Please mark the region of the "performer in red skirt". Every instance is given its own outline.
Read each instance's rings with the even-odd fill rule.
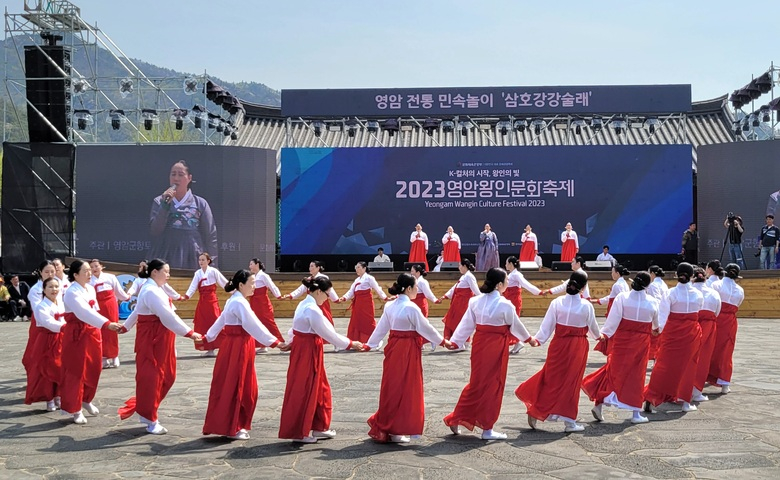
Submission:
[[[519,254],[519,260],[526,262],[535,262],[538,254],[538,240],[536,234],[532,232],[532,228],[530,224],[525,226],[524,232],[521,237],[521,241],[522,245]]]
[[[619,264],[614,264],[610,273],[614,282],[609,295],[598,299],[590,299],[591,303],[601,305],[606,304],[607,306],[605,317],[608,317],[613,303],[618,294],[630,291],[629,286],[623,277],[628,277],[631,271]],[[611,342],[609,336],[603,336],[594,348],[594,350],[598,351],[608,356],[611,351]]]
[[[577,255],[579,251],[578,237],[576,232],[572,230],[572,226],[571,223],[567,223],[564,230],[561,234],[562,247],[560,261],[564,262],[568,262],[574,259]]]
[[[461,246],[461,242],[459,236],[454,231],[452,226],[449,226],[445,234],[442,239],[443,249],[443,262],[460,262],[461,260],[460,252]]]
[[[269,275],[265,272],[265,268],[262,262],[257,258],[252,258],[249,264],[249,271],[255,276],[254,293],[250,298],[249,303],[254,313],[269,332],[277,338],[278,342],[283,342],[284,339],[275,321],[274,314],[274,309],[269,298],[269,292],[274,298],[281,299],[281,293]],[[261,353],[265,353],[268,347],[256,342],[255,346],[259,348]]]
[[[255,275],[247,270],[239,270],[224,289],[228,292],[234,292],[225,305],[223,312],[205,336],[206,341],[213,340],[224,330],[225,336],[221,346],[221,351],[215,362],[203,432],[204,435],[214,434],[241,440],[249,439],[249,432],[257,401],[258,387],[255,366],[255,341],[274,348],[279,345],[284,346],[262,323],[253,312],[246,298],[251,296],[255,290]]]
[[[477,284],[476,279],[472,273],[475,269],[474,265],[467,258],[460,261],[459,271],[462,275],[456,284],[435,303],[441,303],[444,299],[450,298],[451,302],[448,310],[442,320],[445,324],[444,333],[444,338],[449,340],[455,330],[460,322],[468,306],[468,302],[471,297],[481,293]],[[468,349],[469,343],[467,339],[461,346],[462,351]]]
[[[717,333],[713,353],[710,362],[707,382],[711,385],[721,386],[721,390],[723,394],[729,393],[733,368],[733,355],[738,325],[736,316],[739,308],[744,299],[744,290],[734,281],[739,278],[740,267],[736,264],[730,263],[725,268],[724,277],[721,281],[713,283],[712,288],[719,294],[721,301],[721,310],[716,320]]]
[[[571,265],[572,271],[585,275],[586,278],[587,274],[582,267],[584,264],[584,259],[580,256],[576,256],[571,261]],[[544,294],[555,295],[564,293],[567,289],[569,279],[560,284],[547,290]],[[584,288],[580,291],[580,296],[586,300],[590,300],[591,296],[590,297],[589,285],[586,284]]]
[[[425,271],[429,270],[427,259],[427,255],[429,244],[427,234],[422,231],[422,227],[419,223],[415,226],[415,230],[410,237],[410,243],[409,262],[422,263],[425,267]]]
[[[702,393],[709,371],[710,363],[716,339],[716,319],[721,309],[720,295],[714,290],[706,285],[707,277],[705,270],[700,267],[695,267],[693,286],[703,294],[703,304],[698,317],[699,324],[702,331],[702,337],[697,366],[694,380],[692,401],[699,402],[710,400],[707,396]]]
[[[436,303],[438,298],[434,295],[426,278],[427,272],[424,267],[417,265],[413,265],[411,268],[411,272],[416,281],[417,295],[411,299],[420,309],[424,317],[428,318],[429,308],[428,300],[429,301]]]
[[[514,305],[517,316],[520,317],[522,309],[522,289],[524,288],[534,295],[540,295],[542,291],[529,282],[522,274],[519,269],[519,261],[515,256],[510,256],[506,261],[505,266],[508,273],[507,289],[501,294],[506,298]],[[514,354],[518,353],[523,349],[523,345],[517,338],[513,337],[510,340],[511,349],[509,353]]]
[[[651,332],[658,333],[659,302],[646,294],[645,289],[651,282],[648,272],[638,272],[633,282],[631,292],[620,292],[611,302],[611,308],[604,326],[601,330],[600,343],[608,338],[611,348],[606,364],[583,379],[581,388],[595,404],[592,412],[595,420],[604,421],[602,409],[605,405],[633,411],[632,423],[645,423],[649,420],[641,414]]]
[[[598,338],[600,334],[592,304],[580,296],[580,292],[587,285],[587,276],[581,272],[573,272],[567,283],[565,296],[553,299],[534,339],[540,343],[544,343],[555,333],[549,347],[545,363],[541,370],[520,385],[515,391],[516,396],[526,404],[529,426],[535,430],[538,420],[564,420],[566,433],[584,431],[584,426],[577,424],[579,396],[581,384],[587,361],[589,347],[587,337]]]
[[[663,279],[665,276],[665,272],[660,266],[652,265],[648,270],[652,280],[651,284],[647,289],[647,294],[657,299],[660,305],[668,295],[669,289]],[[660,336],[652,336],[649,353],[649,359],[655,361],[657,353]]]
[[[61,356],[62,336],[61,329],[65,325],[63,303],[59,298],[61,293],[58,279],[51,277],[43,281],[43,297],[41,301],[36,303],[33,312],[33,320],[38,330],[31,351],[32,364],[27,370],[27,385],[25,399],[25,403],[29,405],[34,402],[45,401],[47,411],[54,411],[58,409],[60,401],[59,392],[59,386],[61,379]]]
[[[373,276],[368,273],[368,267],[366,263],[361,261],[355,265],[355,269],[357,277],[350,288],[338,302],[343,302],[354,299],[351,306],[352,310],[348,327],[347,336],[361,342],[367,341],[373,332],[376,325],[374,314],[374,303],[372,293],[373,289],[382,300],[386,301],[388,298]]]
[[[328,299],[319,306],[331,325],[334,325],[333,317],[331,312],[330,303],[333,302],[337,302],[339,298],[335,291],[331,288],[328,292]],[[324,271],[324,263],[320,261],[316,260],[309,263],[309,272],[312,278],[320,278],[329,279],[329,277],[323,273]],[[307,293],[305,286],[301,285],[289,294],[282,296],[281,300],[290,300],[304,297]]]
[[[120,332],[125,333],[138,323],[135,342],[136,360],[136,396],[129,399],[118,411],[121,419],[125,420],[137,412],[148,433],[158,435],[167,433],[167,429],[162,426],[158,419],[158,408],[175,382],[176,374],[175,336],[180,335],[198,342],[202,340],[202,336],[189,328],[174,311],[171,300],[163,289],[169,277],[170,267],[162,259],[153,259],[148,263],[146,271],[138,274],[143,278],[151,278],[152,282],[147,282],[140,291],[135,308],[124,324]]]
[[[403,272],[389,290],[390,295],[396,295],[397,299],[387,304],[375,330],[365,345],[363,350],[378,349],[382,344],[382,339],[390,332],[389,342],[384,349],[384,358],[378,410],[366,421],[370,427],[369,436],[380,442],[408,443],[411,439],[422,435],[424,424],[424,396],[421,354],[421,345],[425,340],[434,345],[450,345],[429,322],[412,300],[419,293],[415,277]]]
[[[90,283],[95,289],[100,314],[113,323],[119,323],[119,313],[117,299],[121,301],[126,301],[130,299],[117,279],[114,275],[103,272],[103,266],[98,259],[92,259],[90,262],[92,276]],[[118,335],[113,332],[106,332],[103,336],[102,340],[103,358],[103,368],[115,368],[120,366]]]
[[[29,378],[30,372],[29,367],[38,361],[33,356],[33,348],[36,342],[37,334],[41,331],[36,324],[34,316],[35,309],[44,298],[43,291],[43,283],[46,279],[51,278],[56,276],[56,268],[51,261],[47,260],[40,264],[35,273],[40,278],[30,289],[28,293],[27,300],[31,309],[31,316],[28,334],[28,339],[22,359],[22,363],[26,370]],[[61,300],[64,290],[61,283],[59,296]]]
[[[707,263],[705,271],[706,277],[707,275],[706,285],[711,288],[713,283],[722,279],[724,275],[724,270],[721,265],[719,260],[715,259]]]
[[[683,412],[696,411],[697,407],[691,403],[693,378],[692,374],[686,376],[691,370],[695,372],[701,340],[701,329],[698,322],[698,312],[702,309],[703,299],[702,294],[689,283],[694,273],[693,265],[683,262],[677,266],[678,285],[671,289],[660,305],[659,321],[661,332],[656,360],[649,382],[645,388],[645,411],[652,412],[650,405],[656,406],[662,403],[683,400]]]
[[[318,439],[335,438],[336,432],[330,429],[332,413],[332,396],[324,366],[322,344],[324,339],[341,349],[363,350],[363,344],[336,333],[332,325],[324,316],[319,306],[328,299],[328,291],[332,289],[332,284],[329,279],[321,277],[308,277],[301,282],[310,293],[296,308],[292,324],[292,336],[287,347],[283,348],[291,352],[280,422],[279,437],[303,443],[316,443]]]
[[[459,425],[472,431],[475,426],[483,430],[481,438],[487,440],[507,439],[506,434],[494,431],[493,428],[500,414],[507,373],[509,339],[514,337],[536,346],[540,344],[533,340],[517,315],[513,305],[501,295],[507,287],[507,272],[499,268],[492,268],[487,272],[485,281],[479,290],[484,294],[470,299],[467,311],[452,336],[450,349],[457,349],[474,333],[474,340],[471,358],[471,373],[469,382],[463,390],[453,411],[444,418],[444,422],[456,435],[460,434]]]
[[[96,415],[100,412],[92,403],[96,393],[101,371],[102,345],[101,347],[102,331],[108,330],[117,331],[122,327],[117,323],[111,323],[96,311],[97,303],[94,289],[89,283],[91,275],[89,265],[81,260],[73,260],[69,269],[70,284],[63,297],[66,324],[62,330],[62,374],[60,386],[61,406],[62,411],[72,416],[74,423],[86,424],[87,420],[82,413],[82,408],[92,415]]]
[[[223,288],[228,283],[220,271],[210,266],[212,259],[208,253],[201,253],[198,258],[200,269],[195,272],[192,282],[185,295],[184,300],[190,299],[197,289],[199,297],[194,316],[194,331],[205,332],[212,326],[220,314],[218,299],[216,293],[217,284]],[[204,356],[215,356],[222,337],[218,337],[214,342],[195,343],[195,349],[205,351]]]

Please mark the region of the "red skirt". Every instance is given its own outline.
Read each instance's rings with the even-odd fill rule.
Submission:
[[[255,368],[255,340],[239,325],[228,325],[223,328],[225,335],[215,362],[208,405],[203,430],[204,435],[214,434],[228,436],[236,435],[240,429],[250,430],[258,396],[258,386]]]
[[[412,241],[409,254],[409,262],[422,263],[425,265],[425,271],[429,271],[424,241]]]
[[[273,335],[281,342],[285,341],[275,321],[273,306],[267,294],[267,287],[255,288],[254,294],[248,300],[253,311],[260,321],[269,331]],[[254,343],[256,347],[264,347],[259,342],[255,341]]]
[[[420,309],[425,317],[427,318],[429,314],[429,308],[427,299],[424,294],[418,293],[416,297],[412,300]]]
[[[357,290],[354,297],[350,319],[348,327],[347,336],[350,340],[362,342],[367,342],[374,330],[376,325],[374,314],[374,302],[371,289],[366,290]]]
[[[545,363],[541,370],[520,385],[515,391],[516,396],[525,403],[528,415],[544,422],[550,415],[557,415],[573,420],[577,420],[580,388],[587,361],[589,346],[587,338],[588,327],[575,327],[556,324],[554,337],[550,343]]]
[[[532,241],[527,241],[522,243],[521,249],[519,253],[519,261],[524,261],[535,262],[536,256],[535,243]]]
[[[594,347],[594,351],[598,351],[607,357],[611,352],[613,347],[612,346],[613,339],[609,338],[605,338],[603,341],[599,341]],[[611,308],[614,302],[614,297],[610,297],[608,302],[607,309],[605,317],[608,317]],[[621,324],[623,323],[621,320]]]
[[[331,391],[327,378],[323,358],[323,343],[321,337],[315,334],[305,333],[294,331],[294,339],[292,346],[280,422],[279,438],[288,439],[299,439],[310,435],[311,430],[324,431],[329,430],[332,414],[332,400]]]
[[[662,334],[656,336],[652,336],[650,341],[649,356],[649,360],[656,360],[660,341]]]
[[[738,310],[737,306],[723,302],[721,306],[721,311],[716,320],[716,339],[709,367],[709,372],[707,381],[712,385],[718,384],[718,380],[722,380],[730,383],[733,370],[733,354],[738,326],[736,314]]]
[[[515,310],[518,317],[521,315],[522,305],[522,296],[521,294],[522,288],[518,286],[513,286],[511,287],[507,287],[502,295],[506,298],[515,306]],[[510,340],[509,344],[512,345],[519,343],[519,339],[510,334]]]
[[[448,243],[444,244],[443,249],[444,250],[443,257],[443,262],[456,262],[460,263],[461,259],[459,246],[457,241],[449,241]]]
[[[474,295],[470,288],[455,288],[449,309],[442,320],[445,325],[444,332],[444,338],[449,340],[462,319],[468,307],[469,299]]]
[[[151,421],[158,421],[157,411],[161,403],[174,383],[176,378],[175,334],[163,325],[159,318],[155,315],[138,315],[138,322],[135,345],[136,357],[136,396],[128,400],[118,411],[120,418],[124,420],[136,412],[141,416]]]
[[[42,327],[35,327],[39,330],[35,336],[35,342],[31,349],[31,362],[27,371],[27,385],[25,399],[25,404],[42,401],[49,401],[59,395],[59,388],[62,372],[62,362],[61,358],[62,348],[62,333],[56,333]]]
[[[714,312],[706,310],[700,310],[698,319],[702,334],[701,345],[699,351],[699,359],[696,370],[693,386],[702,392],[708,376],[712,356],[715,345],[717,332],[716,323],[716,317]]]
[[[102,367],[102,330],[81,321],[72,313],[66,313],[64,318],[67,323],[62,329],[62,375],[60,385],[61,407],[62,411],[71,414],[81,411],[83,402],[91,402],[94,398],[97,389]]]
[[[389,435],[419,435],[423,433],[425,412],[421,354],[422,337],[415,331],[401,331],[391,330],[387,345],[384,350],[383,371],[380,390],[379,405],[377,412],[366,421],[370,427],[369,434],[372,438],[381,442],[387,442]]]
[[[319,306],[322,312],[329,321],[331,324],[335,326],[331,310],[330,304],[330,300],[328,299]]]
[[[474,338],[471,356],[471,372],[469,382],[463,390],[453,412],[444,417],[444,423],[449,426],[461,425],[471,431],[475,426],[484,430],[492,429],[500,414],[507,373],[509,340],[511,336],[509,326],[494,326],[477,324]]]
[[[634,321],[623,318],[617,330],[610,340],[611,351],[606,364],[583,379],[581,388],[596,405],[602,404],[605,398],[614,392],[620,403],[633,407],[638,410],[642,408],[643,394],[645,384],[649,345],[652,331],[652,323]]]
[[[96,295],[99,308],[99,313],[110,322],[117,323],[119,320],[117,299],[112,289],[107,291],[97,292]],[[106,329],[102,332],[102,354],[103,358],[114,358],[119,356],[119,347],[118,334],[110,330]]]
[[[697,355],[701,340],[701,329],[698,322],[698,312],[684,314],[678,313],[670,313],[662,334],[660,338],[656,361],[644,394],[645,399],[655,406],[665,402],[675,402],[678,398],[690,402],[692,397],[693,375],[687,377],[690,381],[684,378],[688,370],[693,369],[695,374]]]
[[[577,253],[577,249],[575,241],[576,240],[570,239],[564,242],[562,246],[561,256],[560,261],[565,262],[571,262],[575,257]]]
[[[199,294],[199,298],[194,315],[194,330],[204,336],[220,315],[220,310],[216,293],[216,284],[205,286],[199,286],[198,290]],[[204,340],[202,344],[195,344],[196,350],[207,351],[218,349],[224,334],[222,331],[219,336],[212,342],[208,342]]]
[[[34,314],[31,313],[30,324],[28,331],[28,340],[22,359],[22,363],[26,370],[33,362],[33,347],[36,341],[36,337],[39,332],[38,328],[35,321]]]

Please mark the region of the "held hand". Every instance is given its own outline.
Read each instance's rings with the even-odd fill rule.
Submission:
[[[356,351],[360,351],[363,350],[364,346],[363,343],[356,341],[352,341],[349,348]]]
[[[540,347],[541,345],[541,343],[539,341],[532,337],[531,341],[528,343],[533,347]]]
[[[117,322],[118,323],[110,322],[109,322],[107,326],[108,329],[114,332],[118,332],[122,329],[122,325]]]
[[[192,334],[190,338],[196,343],[201,344],[199,343],[203,343],[204,339],[202,335],[196,332]]]
[[[652,335],[655,336],[659,336],[660,334],[660,329],[653,329],[652,331]]]
[[[287,352],[291,350],[292,346],[292,344],[288,343],[280,343],[277,347],[280,351],[285,352]]]
[[[397,296],[393,295],[394,296],[389,296],[384,299],[384,302],[388,302],[393,301],[397,299]]]
[[[594,304],[595,305],[600,305],[599,300],[597,299],[589,299],[590,303]]]
[[[597,340],[599,342],[603,342],[607,340],[607,338],[604,334],[600,334],[600,335]]]
[[[453,349],[458,348],[455,346],[453,347],[454,344],[449,340],[444,339],[444,347],[448,349]]]
[[[178,301],[185,301],[189,300],[190,297],[186,294],[181,296],[180,297]]]

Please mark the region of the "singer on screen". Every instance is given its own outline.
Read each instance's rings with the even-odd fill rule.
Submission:
[[[180,268],[193,269],[198,267],[198,256],[202,253],[209,253],[213,259],[212,266],[217,264],[218,247],[217,232],[211,208],[206,200],[193,194],[189,187],[194,183],[188,164],[183,160],[179,160],[171,167],[169,179],[169,188],[153,200],[150,216],[150,226],[152,242],[150,257],[165,259],[171,268]]]

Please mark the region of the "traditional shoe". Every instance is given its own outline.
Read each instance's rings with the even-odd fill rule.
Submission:
[[[511,354],[516,354],[520,352],[524,347],[524,345],[522,343],[518,342],[512,346],[509,352]]]
[[[269,352],[268,347],[261,347],[256,350],[256,353],[260,354],[264,354]]]
[[[500,440],[507,439],[507,435],[503,433],[493,431],[492,429],[487,429],[489,430],[484,430],[481,436],[482,440]]]
[[[299,439],[293,439],[292,442],[297,443],[303,443],[310,444],[317,443],[318,439],[315,437],[311,436],[307,436]]]
[[[701,402],[707,401],[709,400],[708,396],[704,395],[703,393],[699,392],[692,397],[692,401]]]
[[[86,418],[80,410],[78,413],[72,414],[73,422],[76,424],[82,425],[87,423],[87,419]]]
[[[217,355],[217,354],[216,350],[208,350],[202,355],[205,357],[216,357]]]
[[[721,393],[723,394],[727,394],[731,391],[729,386],[727,385],[722,385],[721,388]]]
[[[83,402],[82,405],[83,409],[87,411],[90,415],[95,416],[99,414],[99,409],[90,402]]]
[[[531,416],[532,415],[528,415],[528,425],[531,427],[529,428],[536,430],[537,420],[536,418]]]
[[[168,433],[167,429],[160,424],[160,423],[156,421],[149,424],[146,429],[147,433],[149,433],[155,435],[163,435]]]
[[[602,411],[603,404],[599,404],[601,405],[594,406],[591,411],[593,416],[597,421],[602,422],[604,421],[604,419]]]
[[[633,424],[637,424],[648,423],[649,419],[646,417],[642,416],[639,412],[635,412],[634,416],[632,417],[631,422]]]
[[[342,350],[341,349],[335,345],[334,344],[333,352],[338,353]],[[304,443],[306,443],[305,441]]]
[[[54,401],[56,406],[58,409],[61,408],[61,398],[62,397],[58,396],[53,398]]]
[[[653,410],[652,405],[649,401],[645,401],[643,405],[643,411],[647,413],[653,413]]]
[[[230,436],[228,438],[236,440],[246,440],[250,439],[250,438],[249,434],[245,431],[240,431],[235,434],[236,435]]]
[[[390,442],[393,443],[409,443],[411,440],[409,436],[403,435],[390,435]]]
[[[30,320],[28,316],[27,317],[26,315],[22,317],[22,319],[24,322],[28,322]]]
[[[312,436],[318,439],[331,439],[336,437],[336,431],[329,429],[330,430],[322,431],[312,431]]]
[[[566,426],[564,431],[567,433],[578,432],[584,431],[585,427],[582,425],[578,424],[575,422],[569,423],[571,422],[566,422]]]
[[[48,400],[46,406],[46,410],[50,412],[56,411],[58,408],[56,404],[55,400]]]
[[[452,425],[454,426],[450,426],[450,429],[454,435],[459,435],[461,434],[460,429],[458,425]]]
[[[116,368],[120,366],[120,362],[119,357],[115,357],[113,360],[113,367]]]
[[[688,412],[697,411],[698,409],[696,406],[687,402],[683,402],[682,411],[684,412]]]

